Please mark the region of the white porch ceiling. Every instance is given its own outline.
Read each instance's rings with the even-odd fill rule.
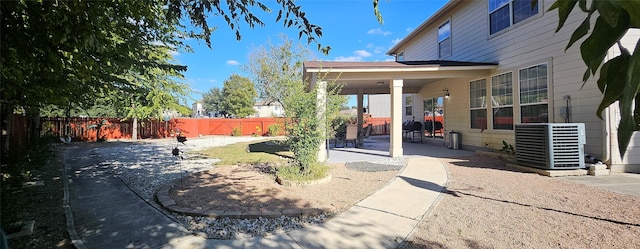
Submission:
[[[480,76],[487,75],[490,71],[497,68],[497,63],[491,63],[463,62],[451,61],[426,61],[404,62],[323,62],[313,61],[304,63],[304,77],[311,84],[315,84],[314,77],[318,80],[331,81],[335,81],[346,84],[342,90],[341,94],[346,95],[358,94],[358,89],[362,89],[364,94],[386,94],[390,93],[390,84],[393,79],[403,79],[403,93],[416,93],[424,86],[430,83],[444,79]]]

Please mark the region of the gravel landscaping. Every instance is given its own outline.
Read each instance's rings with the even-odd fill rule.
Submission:
[[[634,196],[619,194],[563,180],[515,170],[505,167],[505,161],[485,156],[475,156],[461,159],[439,159],[449,168],[450,182],[441,200],[431,214],[427,215],[400,247],[405,248],[640,248],[640,198]],[[105,162],[114,166],[114,171],[145,199],[153,200],[153,194],[162,186],[182,177],[195,176],[197,172],[205,172],[217,160],[185,157],[182,161],[170,154],[176,142],[167,140],[143,143],[135,146],[111,146],[95,149],[102,155]],[[315,201],[331,205],[339,212],[379,189],[395,176],[405,163],[404,159],[387,159],[377,162],[360,162],[332,165],[332,180],[318,188],[303,187],[287,189],[289,194],[294,192],[304,196],[313,196]],[[275,233],[322,222],[329,217],[323,215],[301,218],[282,217],[275,219],[218,219],[173,215],[191,230],[210,238],[226,239]],[[233,138],[216,138],[194,139],[178,147],[185,151],[236,142]],[[266,176],[254,169],[255,176]],[[240,137],[244,141],[258,138]],[[354,183],[360,187],[347,187]]]
[[[640,248],[640,198],[634,196],[620,194],[555,178],[517,171],[504,167],[505,161],[489,157],[475,156],[464,160],[452,159],[441,159],[447,166],[450,173],[450,181],[443,198],[433,213],[424,219],[401,248]]]
[[[101,155],[104,165],[111,165],[114,173],[120,177],[133,190],[149,202],[154,203],[154,194],[164,185],[176,183],[170,192],[174,200],[182,206],[203,209],[247,211],[276,210],[286,208],[294,209],[321,208],[332,211],[324,213],[299,217],[289,217],[248,219],[216,218],[191,216],[172,213],[175,219],[182,222],[187,228],[208,238],[227,239],[267,235],[323,222],[333,214],[341,212],[382,187],[397,174],[398,170],[406,164],[406,159],[386,159],[378,161],[330,165],[331,182],[309,186],[279,186],[272,177],[249,165],[220,166],[212,167],[220,160],[199,158],[188,152],[240,142],[255,141],[265,139],[253,137],[208,137],[196,139],[191,139],[184,144],[178,144],[173,140],[148,141],[120,146],[105,146],[94,149]],[[183,159],[173,156],[171,150],[177,146]]]

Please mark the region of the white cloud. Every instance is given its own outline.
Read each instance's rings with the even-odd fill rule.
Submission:
[[[368,43],[365,48],[372,49],[374,54],[379,54],[384,52],[384,47],[381,46],[377,46],[372,43]]]
[[[392,33],[388,31],[384,31],[379,28],[375,28],[377,29],[372,29],[367,32],[367,34],[381,35],[385,36],[393,34]]]
[[[397,38],[393,40],[392,41],[392,42],[394,45],[399,43],[402,39],[401,38]]]
[[[357,50],[353,52],[355,54],[352,56],[339,56],[334,59],[334,61],[343,62],[352,62],[363,61],[364,58],[372,56],[373,55],[369,52],[365,50]]]
[[[356,50],[354,53],[359,57],[370,57],[371,55],[372,54],[364,50]]]
[[[225,63],[228,65],[235,66],[239,65],[239,62],[235,60],[229,60]]]
[[[180,55],[180,52],[173,50],[169,50],[169,54],[173,55],[171,56],[176,56]]]
[[[413,31],[414,28],[410,27],[409,27],[404,30],[408,33],[410,33],[412,31]]]
[[[339,56],[334,59],[334,61],[341,62],[353,62],[362,61],[362,57],[356,56],[348,56],[350,57]]]

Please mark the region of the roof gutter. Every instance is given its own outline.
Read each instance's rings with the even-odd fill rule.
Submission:
[[[485,65],[479,66],[439,66],[421,67],[391,68],[323,68],[307,69],[307,73],[321,73],[319,72],[328,73],[358,73],[381,72],[428,72],[435,71],[468,70],[493,70],[497,68],[497,65]]]

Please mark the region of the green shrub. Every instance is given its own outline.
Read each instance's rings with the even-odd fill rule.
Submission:
[[[242,131],[241,127],[234,127],[232,131],[232,136],[242,136]]]
[[[290,164],[278,167],[276,170],[276,175],[281,178],[288,180],[300,182],[304,182],[308,181],[321,179],[328,175],[330,168],[326,165],[322,163],[313,163],[304,169],[294,164]]]
[[[278,136],[280,134],[281,126],[277,124],[272,124],[267,127],[268,131],[268,135],[271,136]]]
[[[515,154],[515,148],[510,144],[503,140],[502,143],[503,141],[503,148],[499,151],[503,151],[506,152],[510,154]]]

